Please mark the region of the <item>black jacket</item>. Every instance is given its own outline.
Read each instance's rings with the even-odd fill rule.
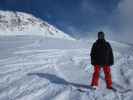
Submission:
[[[91,57],[91,63],[92,65],[96,65],[96,64],[101,66],[108,65],[110,66],[114,64],[114,59],[112,49],[109,43],[103,39],[99,39],[93,44],[90,55]]]

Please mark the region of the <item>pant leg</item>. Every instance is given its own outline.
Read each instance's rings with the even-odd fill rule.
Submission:
[[[108,88],[112,87],[112,81],[111,74],[111,70],[109,66],[104,66],[103,68],[105,76],[106,83],[107,87]]]
[[[91,85],[93,86],[95,86],[93,85],[98,86],[99,77],[100,67],[99,65],[95,65],[94,67],[94,71],[92,79],[92,81]]]

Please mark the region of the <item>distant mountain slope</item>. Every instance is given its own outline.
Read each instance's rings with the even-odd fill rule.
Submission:
[[[41,35],[45,37],[59,38],[68,39],[73,39],[73,38],[61,31],[53,26],[42,20],[33,16],[33,15],[21,12],[5,11],[0,11],[0,35]]]

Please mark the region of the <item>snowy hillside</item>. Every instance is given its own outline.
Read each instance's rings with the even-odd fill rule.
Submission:
[[[20,12],[4,11],[0,11],[0,35],[41,35],[45,37],[60,38],[69,39],[70,39],[70,40],[74,38],[72,38],[63,32],[56,28],[46,22],[41,20],[42,19],[37,18],[30,14]]]
[[[130,91],[125,91],[121,93],[112,91],[107,89],[104,80],[104,75],[105,74],[101,73],[100,78],[100,87],[95,91],[89,88],[84,92],[77,91],[81,87],[86,87],[90,85],[92,75],[93,71],[93,67],[90,63],[90,58],[89,54],[92,43],[76,41],[72,41],[60,39],[53,39],[49,38],[45,39],[41,37],[31,36],[33,37],[21,36],[13,36],[11,37],[5,36],[0,38],[0,51],[1,49],[0,56],[0,100],[132,100],[133,94],[133,63],[133,46],[116,42],[111,43],[114,51],[115,59],[115,65],[111,67],[112,69],[113,85],[117,86],[118,89],[123,90],[130,89]]]

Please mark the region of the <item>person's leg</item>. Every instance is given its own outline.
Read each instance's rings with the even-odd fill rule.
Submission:
[[[93,74],[91,86],[98,86],[99,74],[100,70],[100,66],[99,65],[95,65],[94,68],[94,73]]]
[[[109,66],[104,66],[103,68],[105,75],[105,77],[107,88],[112,88],[112,81],[111,74],[111,70]]]

